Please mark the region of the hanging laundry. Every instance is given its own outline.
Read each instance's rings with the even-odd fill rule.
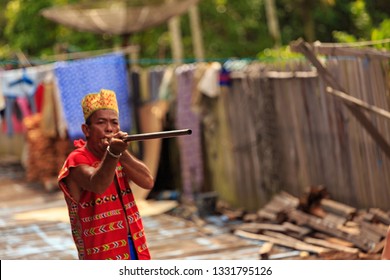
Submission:
[[[184,199],[191,201],[193,201],[196,194],[200,193],[203,186],[204,180],[201,139],[200,122],[200,117],[191,110],[191,103],[194,84],[194,77],[195,65],[184,65],[177,68],[175,74],[177,81],[177,101],[176,124],[178,129],[191,129],[192,133],[191,137],[179,138],[180,159],[183,185]]]
[[[26,68],[16,69],[4,71],[0,77],[1,81],[2,92],[5,97],[26,97],[29,99],[31,108],[34,114],[36,111],[36,106],[34,98],[35,93],[38,86],[48,71],[52,71],[53,65],[44,65],[42,66],[30,67]]]
[[[200,91],[204,94],[209,97],[217,97],[220,93],[220,88],[219,84],[220,78],[221,64],[217,62],[214,62],[209,64],[204,74],[199,82],[198,87],[199,91]]]
[[[6,97],[5,100],[6,100],[5,121],[3,125],[3,131],[5,131],[9,137],[16,133],[20,133],[24,132],[24,129],[22,121],[23,119],[23,111],[21,107],[20,109],[19,103],[21,103],[23,107],[28,101],[21,101],[20,99],[18,103],[19,98],[13,97]],[[24,107],[23,109],[25,109],[24,113],[29,112],[27,111],[29,110]]]
[[[102,89],[109,89],[115,91],[117,97],[119,109],[119,117],[121,126],[121,130],[129,132],[131,128],[131,109],[129,92],[130,92],[126,62],[124,55],[120,53],[115,53],[92,58],[85,59],[69,62],[57,62],[55,65],[55,73],[63,107],[65,118],[67,123],[69,139],[74,140],[80,138],[84,138],[81,128],[81,124],[84,123],[84,119],[80,104],[83,97],[89,93],[98,92]]]
[[[42,114],[42,121],[41,125],[44,133],[50,134],[50,128],[44,123],[50,115],[50,111],[54,113],[53,119],[55,127],[57,131],[59,138],[63,139],[67,139],[68,133],[67,125],[63,107],[61,102],[61,98],[59,90],[57,86],[54,71],[47,74],[44,79],[43,82],[44,87],[44,102]],[[50,100],[45,99],[46,95],[49,95],[48,99],[52,99],[52,108],[46,108],[44,107],[49,106]]]
[[[172,98],[172,94],[173,88],[172,90],[173,84],[172,80],[173,82],[174,67],[172,66],[167,66],[165,70],[159,87],[158,94],[158,99],[161,100],[168,100]]]
[[[149,85],[150,95],[150,101],[157,101],[159,96],[159,91],[160,85],[161,85],[165,70],[166,67],[164,66],[155,66],[157,67],[153,67],[150,71],[149,78],[150,87]]]
[[[55,138],[59,134],[57,131],[57,119],[58,121],[57,112],[57,105],[54,98],[55,93],[54,88],[54,83],[45,81],[42,87],[43,89],[43,107],[41,115],[42,115],[40,126],[43,136]]]
[[[36,113],[37,111],[35,95],[37,87],[41,82],[44,76],[53,69],[53,65],[44,65],[40,66],[2,71],[0,77],[0,81],[1,91],[3,95],[7,99],[5,110],[5,121],[6,123],[3,127],[9,136],[16,132],[23,132],[23,125],[21,117],[26,117],[32,113]],[[24,111],[24,114],[14,115],[19,112],[22,107]],[[16,104],[16,100],[20,101]]]
[[[143,102],[148,102],[150,99],[149,80],[149,70],[147,69],[141,69],[140,74],[140,96],[141,96],[140,100],[143,104]]]
[[[37,88],[34,97],[34,101],[36,105],[36,109],[38,113],[42,112],[43,103],[44,87],[43,83],[41,83],[37,85]]]

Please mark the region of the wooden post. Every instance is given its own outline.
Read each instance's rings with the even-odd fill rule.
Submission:
[[[197,5],[193,5],[189,10],[190,23],[192,36],[195,57],[197,61],[203,61],[204,59],[204,48],[202,36],[202,31],[201,29],[199,11]]]
[[[180,23],[180,16],[175,16],[168,21],[168,25],[169,29],[171,42],[172,56],[174,60],[174,63],[181,63],[183,59],[183,48],[181,32]],[[173,1],[174,0],[165,0],[169,3]]]
[[[265,0],[265,4],[267,21],[268,28],[271,35],[274,40],[274,46],[276,47],[280,47],[281,45],[281,38],[279,25],[278,20],[276,13],[276,8],[274,0]]]
[[[171,36],[172,55],[175,63],[181,63],[183,59],[183,49],[181,33],[180,26],[180,17],[176,16],[169,20],[169,28]]]

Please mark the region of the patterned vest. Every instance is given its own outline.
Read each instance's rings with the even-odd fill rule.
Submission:
[[[146,260],[150,259],[150,254],[146,242],[142,221],[126,176],[122,171],[123,167],[118,163],[115,174],[121,193],[119,195],[114,181],[103,194],[98,194],[84,190],[78,202],[73,199],[66,184],[61,180],[69,175],[69,168],[84,164],[95,167],[97,167],[101,161],[85,148],[84,141],[80,140],[75,142],[77,149],[70,153],[61,170],[58,177],[59,186],[63,192],[68,208],[72,233],[79,255],[79,259],[130,259],[130,255],[126,223],[128,222],[128,226],[138,255],[138,259],[142,260]]]

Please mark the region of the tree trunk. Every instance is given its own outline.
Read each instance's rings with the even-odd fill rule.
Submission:
[[[174,63],[181,63],[183,59],[183,48],[181,31],[180,24],[180,16],[175,16],[168,21],[168,24],[171,40],[172,56],[174,60]],[[166,0],[169,4],[172,0]]]
[[[204,60],[204,49],[202,35],[202,31],[200,23],[200,18],[198,9],[197,5],[193,5],[189,10],[190,21],[192,37],[193,44],[195,57],[197,61],[201,61]]]
[[[276,47],[280,47],[281,45],[281,37],[279,25],[278,20],[276,13],[276,9],[275,2],[274,0],[265,0],[265,4],[267,20],[267,23],[269,31],[274,41],[274,46]]]
[[[315,26],[314,19],[312,15],[313,7],[312,0],[304,0],[302,6],[301,5],[301,10],[303,22],[303,27],[304,37],[306,41],[310,42],[314,42],[316,38],[315,31]]]

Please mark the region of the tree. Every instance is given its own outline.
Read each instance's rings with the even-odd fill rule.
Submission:
[[[390,10],[390,1],[386,0],[279,0],[274,2],[276,6],[276,16],[279,22],[282,45],[287,45],[292,41],[302,37],[309,41],[336,42],[334,41],[380,38],[388,35],[387,29]],[[1,6],[6,8],[0,9],[0,41],[0,57],[7,58],[11,57],[13,51],[21,50],[31,57],[38,57],[55,52],[55,46],[64,46],[65,52],[82,51],[109,48],[121,45],[122,40],[119,36],[100,35],[72,30],[47,20],[40,15],[40,10],[47,7],[78,2],[89,2],[93,0],[0,0]],[[274,47],[274,40],[268,29],[265,5],[265,0],[200,0],[198,7],[200,15],[206,59],[224,59],[233,57],[244,58],[254,58],[260,52]],[[131,35],[132,43],[139,45],[141,50],[140,58],[171,58],[170,40],[167,25],[163,25]],[[184,58],[193,58],[194,54],[191,37],[190,19],[186,14],[180,17],[184,51]],[[127,0],[136,4],[145,3],[141,0]],[[156,2],[164,0],[148,0],[148,3]]]
[[[54,5],[71,3],[76,1],[68,0],[39,0],[34,1],[30,0],[1,0],[4,4],[5,8],[0,12],[0,24],[4,24],[4,32],[0,39],[1,41],[6,42],[2,48],[4,54],[8,49],[8,56],[12,55],[12,51],[21,51],[29,56],[41,56],[45,54],[51,54],[55,51],[55,47],[59,45],[65,45],[68,51],[77,51],[97,49],[112,47],[115,40],[112,36],[102,36],[84,32],[78,32],[61,26],[46,19],[40,15],[40,10]],[[5,23],[1,19],[5,19]]]

